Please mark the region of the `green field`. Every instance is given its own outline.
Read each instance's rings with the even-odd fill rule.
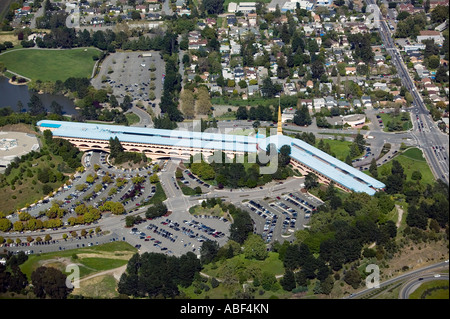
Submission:
[[[262,272],[268,272],[274,275],[280,275],[284,273],[283,263],[278,257],[278,253],[270,252],[268,256],[265,260],[261,261],[252,259],[246,259],[243,253],[232,258],[221,261],[215,264],[213,263],[206,265],[203,271],[204,273],[213,277],[220,278],[223,274],[222,270],[226,268],[230,268],[235,269],[238,274],[242,273],[241,276],[250,278],[252,273],[246,273],[246,271],[253,268],[257,268]]]
[[[411,176],[414,171],[419,171],[422,175],[421,184],[432,184],[435,180],[433,175],[425,159],[421,150],[417,148],[410,148],[404,152],[400,155],[395,157],[395,158],[403,167],[408,180],[411,180]],[[390,174],[392,165],[392,161],[390,161],[377,168],[379,175],[386,176]]]
[[[93,246],[77,249],[63,251],[47,253],[30,255],[27,261],[20,266],[23,273],[30,279],[33,271],[40,266],[51,266],[65,272],[66,266],[70,264],[76,264],[79,266],[81,279],[86,276],[98,272],[116,268],[125,265],[131,257],[137,250],[129,244],[125,242],[113,242],[97,246]]]
[[[32,80],[53,81],[59,80],[64,81],[70,77],[79,77],[90,78],[95,62],[92,57],[99,55],[99,50],[92,48],[83,49],[83,48],[75,49],[59,50],[43,49],[21,49],[9,51],[0,56],[0,62],[4,63],[8,69]]]
[[[243,254],[238,255],[231,258],[206,265],[202,272],[208,276],[216,278],[220,283],[217,288],[211,288],[211,279],[208,280],[206,284],[211,289],[203,289],[200,293],[195,291],[196,284],[195,283],[187,288],[179,287],[181,292],[185,295],[186,298],[199,299],[211,298],[212,299],[224,299],[233,298],[237,291],[242,290],[242,284],[248,280],[253,281],[252,275],[266,273],[266,272],[276,276],[284,274],[283,262],[279,258],[278,253],[270,252],[268,256],[264,261],[252,260],[246,259]],[[287,298],[291,296],[291,292],[284,291],[277,282],[275,289],[264,291],[261,287],[261,285],[256,288],[257,293],[254,294],[255,298],[260,298],[267,299],[272,297],[281,298]],[[248,286],[253,286],[253,283],[247,282]]]
[[[330,146],[331,153],[334,153],[335,157],[341,161],[345,161],[346,157],[350,154],[350,147],[352,143],[351,142],[332,139],[323,139],[323,143],[328,143]],[[316,146],[317,148],[320,140],[320,139],[316,139]]]
[[[398,132],[402,131],[406,131],[412,128],[412,124],[410,119],[410,115],[407,113],[401,113],[400,115],[396,116],[395,116],[391,113],[379,113],[378,115],[380,116],[382,121],[384,125],[383,131],[386,132],[391,132],[395,131]],[[392,122],[391,130],[389,127],[389,123]]]
[[[433,280],[435,281],[426,282],[420,285],[420,287],[415,290],[409,297],[409,299],[423,299],[421,298],[428,299],[449,299],[449,282],[442,280]]]

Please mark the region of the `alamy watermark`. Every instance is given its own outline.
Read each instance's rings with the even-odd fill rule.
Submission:
[[[80,27],[80,9],[78,3],[67,3],[66,6],[67,6],[65,10],[70,12],[66,19],[66,26],[69,28],[76,28]]]
[[[374,28],[378,28],[380,27],[381,13],[380,8],[375,4],[369,4],[366,8],[366,14],[368,14],[365,21],[365,25],[370,29]]]
[[[200,163],[203,161],[210,163],[242,163],[246,162],[251,164],[256,163],[260,164],[260,174],[275,174],[278,168],[278,151],[276,145],[272,143],[266,145],[265,140],[266,128],[253,131],[247,135],[237,135],[227,134],[236,129],[230,128],[222,128],[217,132],[211,132],[209,136],[208,128],[203,134],[200,129],[200,121],[194,121],[191,131],[184,130],[186,136],[180,136],[180,130],[175,130],[170,133],[170,139],[178,141],[173,146],[174,148],[183,149],[191,148],[201,150],[185,162]],[[270,128],[269,135],[277,135],[277,128]],[[173,159],[177,159],[177,155],[167,155]],[[189,138],[189,142],[185,143],[187,138]]]
[[[70,289],[76,288],[80,288],[80,270],[78,265],[76,264],[68,264],[66,267],[65,272],[69,274],[66,279],[66,287]]]
[[[370,273],[366,278],[366,286],[368,289],[375,288],[379,288],[380,286],[380,270],[378,265],[374,264],[368,264],[365,270],[366,273]]]

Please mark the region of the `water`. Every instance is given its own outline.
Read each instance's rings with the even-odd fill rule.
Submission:
[[[13,85],[8,82],[8,78],[0,76],[0,108],[10,106],[12,110],[17,112],[24,111],[28,111],[28,103],[33,92],[29,91],[27,85]],[[73,101],[66,97],[62,95],[42,94],[38,95],[41,100],[43,104],[47,109],[47,111],[50,111],[50,106],[53,100],[62,106],[63,110],[63,114],[68,115],[78,114],[78,112],[75,108]],[[17,104],[19,100],[22,102],[23,107],[22,111],[18,109]]]

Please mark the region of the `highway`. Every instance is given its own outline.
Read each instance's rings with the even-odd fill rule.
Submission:
[[[412,112],[418,115],[419,119],[425,128],[423,128],[415,123],[413,131],[411,133],[416,142],[418,147],[421,148],[428,163],[436,179],[440,179],[449,185],[449,153],[448,136],[442,133],[435,124],[418,91],[401,57],[400,53],[393,40],[388,25],[384,19],[380,16],[379,31],[385,48],[392,58],[392,61],[397,70],[403,84],[411,94],[413,98],[413,108]],[[376,5],[375,0],[366,0],[367,5]],[[440,153],[435,151],[436,146],[445,148]]]
[[[419,269],[411,271],[380,283],[380,288],[367,288],[351,295],[344,299],[359,299],[363,297],[368,293],[372,293],[374,289],[380,289],[382,288],[400,281],[407,281],[407,283],[401,290],[399,296],[400,299],[407,299],[410,293],[414,291],[412,289],[414,285],[410,283],[416,282],[415,283],[423,281],[418,278],[428,278],[433,277],[434,280],[438,278],[434,278],[434,274],[441,272],[437,270],[445,269],[448,273],[448,261],[445,261],[423,267]],[[445,279],[445,276],[441,276],[440,278]],[[447,276],[446,276],[448,281],[448,274]]]
[[[399,294],[399,299],[409,299],[410,294],[414,292],[419,286],[425,282],[440,280],[446,281],[450,280],[448,274],[428,274],[421,276],[417,276],[412,279],[405,284],[402,288]]]

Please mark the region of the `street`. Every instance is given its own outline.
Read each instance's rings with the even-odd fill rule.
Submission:
[[[420,94],[416,88],[414,83],[401,57],[400,53],[393,40],[388,26],[384,19],[380,19],[380,26],[379,30],[382,40],[387,51],[392,56],[392,60],[397,70],[403,84],[411,94],[413,98],[413,109],[410,111],[417,114],[428,130],[421,130],[415,125],[411,135],[417,145],[423,152],[426,159],[436,179],[440,179],[449,184],[449,161],[448,157],[449,151],[448,136],[442,133],[432,119],[424,103]],[[440,159],[434,151],[433,146],[437,146],[444,147],[446,156],[446,160]],[[375,5],[377,3],[373,0],[366,0],[367,4]]]

